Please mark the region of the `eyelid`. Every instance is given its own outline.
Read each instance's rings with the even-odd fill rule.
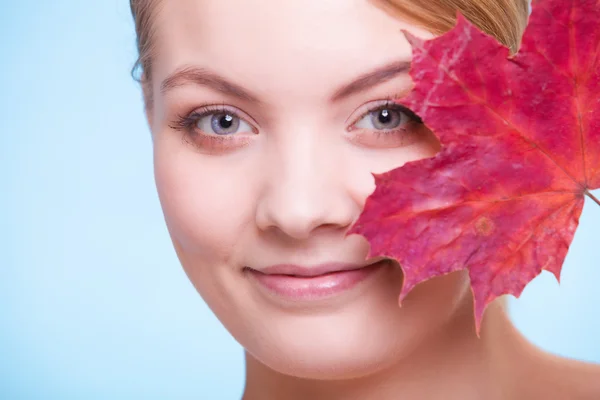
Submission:
[[[386,107],[390,107],[405,113],[409,118],[414,119],[418,122],[422,122],[420,118],[411,110],[395,101],[403,96],[399,94],[379,100],[370,101],[360,106],[346,119],[346,124],[350,119],[352,122],[347,129],[349,131],[353,130],[355,125],[363,118],[373,111]],[[358,111],[359,113],[358,117],[353,117]]]
[[[227,105],[224,103],[215,103],[211,104],[208,104],[197,107],[186,113],[177,116],[177,126],[171,126],[171,128],[178,129],[187,128],[192,121],[190,120],[198,120],[208,115],[222,113],[228,113],[248,123],[252,128],[253,133],[257,133],[258,131],[256,120],[239,108]]]

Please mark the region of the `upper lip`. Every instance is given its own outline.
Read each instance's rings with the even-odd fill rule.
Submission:
[[[362,268],[374,264],[374,262],[367,264],[353,264],[338,262],[329,262],[327,263],[318,264],[310,266],[306,266],[291,264],[278,264],[269,266],[256,271],[266,274],[281,275],[290,275],[306,277],[312,277],[334,272],[348,271]]]

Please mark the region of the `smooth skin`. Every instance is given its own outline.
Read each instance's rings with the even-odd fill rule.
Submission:
[[[247,376],[243,400],[344,399],[600,399],[599,369],[592,365],[560,359],[541,352],[522,337],[511,324],[501,303],[492,303],[484,317],[480,339],[475,335],[472,298],[467,273],[457,272],[418,285],[399,308],[398,301],[403,271],[393,263],[353,289],[320,302],[291,304],[266,295],[250,277],[246,267],[257,269],[280,263],[313,265],[325,262],[366,263],[368,243],[358,235],[345,236],[375,186],[372,174],[388,171],[407,162],[435,155],[440,144],[426,127],[385,102],[409,92],[412,84],[405,67],[411,58],[411,47],[400,32],[401,28],[426,39],[433,36],[369,0],[180,0],[162,2],[154,18],[156,48],[151,81],[144,90],[154,98],[146,113],[153,133],[156,182],[168,229],[179,258],[192,283],[225,327],[246,350]]]

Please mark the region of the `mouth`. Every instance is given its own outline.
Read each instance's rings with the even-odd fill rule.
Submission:
[[[259,270],[249,268],[245,269],[253,282],[257,284],[261,291],[266,292],[269,296],[288,301],[299,302],[310,302],[338,296],[360,285],[375,275],[380,270],[389,265],[388,259],[384,259],[364,266],[351,264],[335,263],[322,264],[310,267],[286,264],[272,266]]]
[[[290,264],[280,264],[267,267],[259,270],[259,272],[269,275],[285,275],[299,277],[315,277],[335,273],[355,270],[367,267],[373,264],[366,265],[339,263],[324,263],[312,266],[305,266]]]

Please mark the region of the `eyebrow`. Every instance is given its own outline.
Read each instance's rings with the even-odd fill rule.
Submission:
[[[411,62],[406,60],[398,60],[375,69],[360,76],[349,83],[336,90],[331,98],[331,102],[335,102],[385,82],[399,75],[404,74],[409,72],[411,66]]]
[[[189,84],[193,84],[208,87],[216,91],[251,102],[255,102],[260,103],[259,98],[242,87],[225,79],[217,74],[206,69],[192,66],[188,66],[176,71],[165,79],[161,84],[161,91],[163,94],[175,88]]]
[[[207,69],[193,66],[187,66],[176,71],[163,80],[160,87],[163,94],[175,88],[190,84],[198,85],[207,87],[218,92],[250,102],[258,103],[262,103],[256,95],[245,89],[241,86],[230,81]],[[404,60],[398,60],[388,64],[378,67],[371,71],[363,74],[350,82],[337,89],[331,97],[330,102],[337,102],[352,95],[370,88],[385,82],[401,74],[408,73],[411,65],[410,61]]]

